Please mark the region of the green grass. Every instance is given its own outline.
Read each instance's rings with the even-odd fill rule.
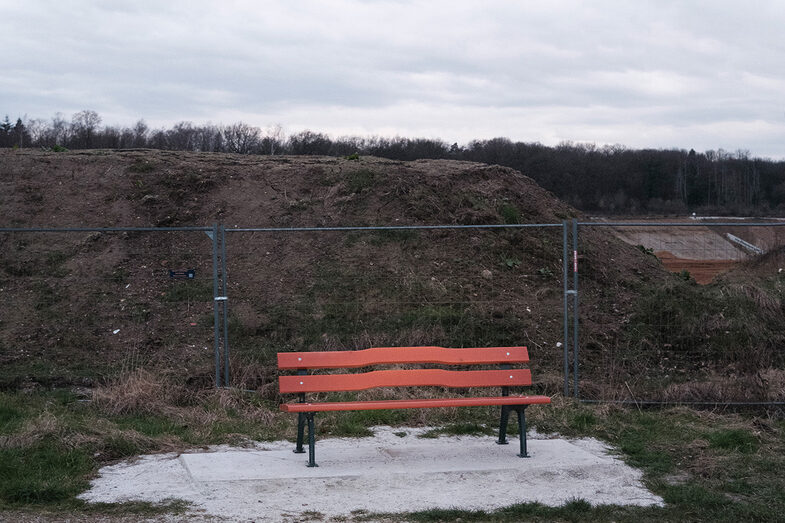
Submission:
[[[560,507],[549,507],[538,503],[518,504],[495,511],[467,511],[451,509],[435,510],[430,510],[401,515],[377,515],[373,514],[367,515],[367,519],[371,521],[383,518],[389,520],[401,520],[417,522],[452,522],[456,521],[475,522],[563,521],[573,522],[586,521],[613,520],[623,514],[624,510],[620,511],[615,507],[602,506],[594,507],[586,500],[573,500]]]
[[[8,433],[18,428],[21,423],[24,419],[24,413],[19,409],[9,405],[0,405],[0,434],[4,433]]]
[[[69,254],[55,250],[49,252],[44,256],[31,260],[8,256],[0,260],[0,267],[10,276],[25,278],[33,276],[39,276],[43,278],[62,278],[68,275],[70,271],[63,265],[69,258]]]
[[[165,302],[184,302],[188,301],[195,302],[212,302],[213,298],[213,284],[212,280],[204,280],[194,279],[192,280],[173,280],[165,291],[161,299]]]
[[[151,317],[152,311],[149,303],[129,301],[127,305],[129,315],[131,320],[136,323],[146,323]]]
[[[156,166],[152,163],[148,161],[144,160],[145,161],[139,160],[129,166],[128,169],[130,172],[137,173],[149,173],[155,170]]]
[[[620,350],[635,369],[656,369],[666,357],[672,366],[688,370],[707,363],[721,366],[735,365],[740,371],[753,373],[760,369],[783,365],[784,359],[782,353],[772,349],[785,344],[785,333],[782,328],[782,304],[785,299],[785,288],[773,281],[758,281],[741,285],[729,283],[718,283],[702,286],[674,275],[669,284],[653,286],[642,290],[623,332]]]
[[[34,358],[19,359],[0,365],[0,389],[15,390],[23,386],[26,381],[31,381],[43,387],[61,387],[65,384],[88,384],[94,382],[98,376],[110,376],[115,375],[119,369],[110,362],[91,360],[86,355],[63,362],[52,359]],[[70,343],[74,346],[90,346],[94,343],[85,333],[73,332],[63,336],[64,343]]]
[[[766,417],[694,411],[686,408],[643,411],[604,406],[588,406],[556,399],[552,405],[533,407],[527,411],[528,424],[542,433],[556,432],[567,437],[595,437],[612,444],[627,463],[642,470],[644,483],[667,502],[664,507],[590,506],[587,500],[576,500],[556,509],[534,503],[515,505],[494,512],[437,510],[399,514],[355,514],[355,519],[425,521],[591,521],[699,521],[778,520],[785,510],[785,422]],[[182,511],[185,507],[176,501],[162,506],[148,504],[88,505],[75,498],[100,466],[131,456],[179,446],[183,449],[206,444],[241,443],[245,440],[295,439],[296,416],[276,412],[276,404],[260,400],[257,395],[223,391],[204,391],[189,401],[118,414],[108,414],[98,405],[83,401],[68,391],[33,392],[0,393],[0,509],[36,514],[42,511],[75,518],[80,514],[153,514]],[[424,423],[437,428],[425,433],[425,437],[495,434],[499,416],[496,408],[477,407],[453,410],[415,410],[320,413],[316,418],[317,437],[344,436],[367,437],[373,425],[414,426]],[[353,400],[353,393],[335,393],[325,400]],[[259,412],[267,413],[264,418],[253,418]],[[514,434],[516,423],[510,423],[510,432]],[[406,437],[402,429],[395,434]]]
[[[118,431],[100,434],[97,428],[106,422],[93,409],[78,400],[74,394],[63,389],[39,393],[0,393],[0,511],[21,511],[20,514],[34,514],[43,511],[49,516],[83,514],[138,514],[149,515],[181,512],[184,508],[183,502],[173,501],[158,505],[147,503],[129,503],[89,505],[74,496],[89,488],[89,480],[102,462],[95,456],[101,455],[106,459],[121,459],[151,450],[150,446],[140,445],[136,439]]]
[[[346,175],[346,191],[351,194],[360,192],[373,186],[376,175],[375,171],[365,168],[350,171]]]
[[[0,449],[0,479],[0,499],[10,506],[28,504],[47,505],[69,500],[88,487],[86,477],[93,469],[92,459],[86,450],[65,448],[51,437],[32,445],[21,448]]]
[[[51,309],[55,306],[62,302],[65,298],[64,294],[61,289],[56,286],[43,281],[35,281],[32,287],[34,298],[33,306],[35,310],[46,312],[48,316],[53,313],[57,314],[57,318],[64,316],[61,312]]]
[[[126,268],[122,267],[117,267],[112,270],[112,272],[106,277],[111,281],[115,283],[121,284],[125,284],[130,274],[130,273]]]
[[[152,514],[183,511],[184,505],[176,500],[159,505],[146,503],[89,505],[74,497],[88,488],[90,478],[100,466],[125,458],[175,447],[187,448],[201,445],[227,443],[239,444],[246,437],[261,441],[278,438],[289,431],[290,421],[279,415],[265,424],[250,418],[247,413],[259,408],[273,408],[253,399],[244,402],[245,413],[229,407],[221,407],[217,396],[208,393],[190,409],[171,406],[171,416],[155,413],[136,413],[121,415],[108,415],[92,403],[80,401],[78,397],[64,389],[32,393],[18,392],[0,392],[0,510],[44,511],[56,514],[111,514],[115,513]]]
[[[521,223],[521,218],[519,209],[514,205],[509,203],[505,203],[499,206],[498,211],[502,218],[505,224],[516,224]]]
[[[712,448],[741,453],[748,454],[755,452],[758,447],[758,441],[749,431],[741,429],[726,429],[713,432],[706,437]]]

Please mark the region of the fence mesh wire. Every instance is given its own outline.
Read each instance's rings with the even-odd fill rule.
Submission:
[[[230,334],[234,375],[247,388],[275,382],[274,353],[293,350],[344,350],[383,346],[437,345],[451,347],[528,345],[534,366],[558,383],[561,352],[556,343],[561,339],[561,228],[517,230],[406,230],[386,231],[229,233],[227,258],[231,303]]]
[[[456,347],[508,345],[528,345],[537,386],[547,394],[562,391],[564,337],[562,227],[516,229],[226,232],[231,386],[272,391],[276,383],[275,354],[280,351],[360,349],[375,346],[442,345]],[[785,332],[782,327],[785,280],[785,227],[703,224],[697,227],[619,225],[598,227],[582,223],[578,237],[580,389],[583,399],[686,402],[785,402]],[[203,231],[83,232],[2,232],[0,245],[0,385],[15,388],[29,384],[89,384],[143,367],[171,373],[203,386],[214,385],[214,335],[212,241]],[[195,271],[192,279],[185,273],[172,278],[169,271]]]
[[[580,341],[581,391],[583,398],[678,402],[773,402],[785,400],[785,333],[782,328],[783,310],[785,228],[776,226],[717,225],[707,222],[696,228],[666,225],[598,227],[582,226],[579,237],[586,270],[581,275]],[[623,244],[603,253],[605,242],[621,239]],[[600,259],[607,265],[603,270],[596,270]]]

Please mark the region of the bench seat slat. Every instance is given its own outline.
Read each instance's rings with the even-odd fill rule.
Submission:
[[[278,353],[278,369],[355,368],[374,365],[392,364],[423,363],[453,365],[474,365],[504,363],[527,363],[529,359],[526,347],[451,348],[427,346],[423,347],[383,347],[352,351],[302,352]]]
[[[384,370],[353,374],[335,374],[284,376],[279,376],[279,388],[281,393],[357,391],[380,387],[421,386],[436,386],[456,388],[505,386],[531,386],[531,373],[529,369],[491,370],[460,371],[437,369],[415,369],[413,370]]]
[[[336,411],[365,410],[401,409],[420,408],[447,407],[482,406],[522,405],[541,404],[549,404],[551,400],[548,396],[501,396],[497,397],[444,398],[437,399],[366,401],[343,402],[305,403],[286,403],[281,405],[280,409],[285,412],[313,412]]]

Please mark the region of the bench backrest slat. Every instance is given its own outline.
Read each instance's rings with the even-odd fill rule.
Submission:
[[[278,369],[355,368],[374,365],[395,364],[415,364],[422,363],[452,365],[470,365],[516,363],[525,363],[529,361],[527,347],[453,348],[429,346],[425,347],[389,347],[375,348],[353,351],[303,352],[278,353]]]
[[[415,369],[413,370],[384,370],[353,374],[331,374],[284,376],[279,376],[279,387],[281,393],[357,391],[381,387],[420,386],[438,386],[455,388],[509,386],[531,386],[531,374],[529,369],[494,370],[477,370],[461,371],[437,369]]]

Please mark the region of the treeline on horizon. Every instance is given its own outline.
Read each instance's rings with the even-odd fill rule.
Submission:
[[[102,119],[95,111],[84,110],[74,114],[69,121],[59,114],[49,120],[19,118],[14,123],[6,116],[0,127],[0,147],[41,148],[53,150],[76,149],[152,149],[268,155],[323,155],[330,156],[369,155],[404,161],[423,159],[453,159],[503,165],[519,170],[563,200],[586,212],[609,214],[682,214],[688,212],[722,215],[769,215],[785,213],[785,162],[752,157],[745,151],[728,152],[721,149],[702,152],[672,149],[629,149],[620,145],[606,146],[566,142],[553,147],[537,143],[515,142],[505,138],[472,141],[464,145],[423,138],[350,136],[333,138],[323,133],[307,130],[286,136],[279,124],[263,129],[241,122],[228,125],[178,123],[169,128],[151,129],[140,119],[133,127],[101,126]]]

